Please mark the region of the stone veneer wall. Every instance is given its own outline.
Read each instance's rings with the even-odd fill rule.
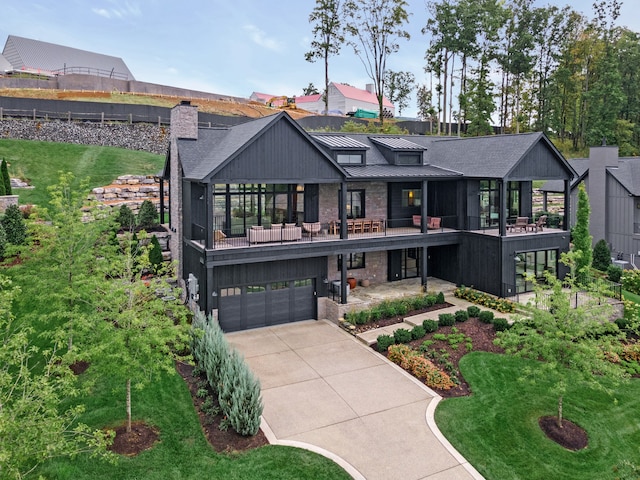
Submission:
[[[385,184],[381,182],[364,183],[347,183],[348,190],[360,190],[365,189],[365,214],[367,218],[374,219],[386,219],[387,205],[387,188]],[[339,219],[338,205],[340,184],[320,184],[319,189],[319,221],[323,223],[328,223]]]
[[[0,196],[0,213],[3,213],[9,206],[14,205],[18,205],[18,200],[19,196],[17,195],[3,195],[5,196]]]
[[[387,268],[388,259],[386,251],[365,252],[365,268],[348,270],[347,273],[348,277],[356,278],[358,281],[366,279],[373,283],[382,283],[386,282]],[[337,267],[337,255],[328,256],[328,265],[327,274],[330,281],[340,280],[340,272]]]

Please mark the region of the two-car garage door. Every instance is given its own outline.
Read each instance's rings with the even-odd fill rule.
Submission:
[[[280,324],[316,318],[317,305],[314,278],[273,282],[268,283],[247,285],[235,287],[221,288],[218,293],[218,317],[222,329],[227,332]]]

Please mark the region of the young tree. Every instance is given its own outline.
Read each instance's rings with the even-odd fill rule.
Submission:
[[[1,177],[4,187],[5,195],[12,195],[11,179],[8,172],[8,168],[7,163],[5,159],[3,159],[0,165],[0,169]]]
[[[367,75],[373,80],[374,92],[378,100],[380,122],[384,123],[383,95],[385,90],[384,86],[386,66],[388,57],[399,50],[398,40],[402,38],[409,40],[411,36],[404,28],[409,16],[406,9],[408,5],[405,0],[345,0],[346,30],[351,37],[348,41],[363,64]]]
[[[1,221],[1,222],[6,234],[6,238],[8,242],[14,245],[22,245],[26,238],[26,225],[21,212],[18,206],[14,204],[7,207],[5,214]]]
[[[611,253],[607,243],[604,239],[600,239],[596,244],[593,250],[593,258],[592,263],[592,267],[605,273],[611,263]]]
[[[139,228],[146,230],[152,229],[158,225],[158,213],[156,208],[154,204],[149,200],[144,200],[142,204],[138,213],[137,223]]]
[[[311,43],[311,50],[305,54],[305,59],[310,62],[320,59],[324,60],[325,74],[325,86],[324,91],[325,115],[328,115],[329,109],[328,93],[329,79],[329,57],[338,54],[344,42],[344,30],[341,22],[342,10],[342,0],[316,0],[316,5],[309,17],[309,22],[314,25],[313,30],[314,39]]]
[[[551,275],[547,275],[545,291],[551,288],[552,293],[546,297],[546,309],[534,308],[529,309],[529,317],[517,320],[510,329],[498,333],[496,343],[505,349],[506,353],[542,362],[538,365],[527,368],[523,373],[525,378],[543,378],[552,379],[554,386],[552,392],[558,399],[557,408],[558,426],[562,428],[564,399],[569,382],[579,381],[589,388],[605,389],[603,380],[618,382],[627,378],[625,371],[618,363],[612,362],[612,357],[618,348],[621,335],[616,327],[608,328],[611,324],[606,320],[610,312],[605,301],[601,306],[596,299],[573,309],[570,303],[571,293],[565,292],[561,281]],[[540,303],[544,303],[542,295],[542,291],[539,287],[536,291]]]
[[[591,265],[592,257],[592,237],[589,232],[589,224],[590,208],[588,195],[584,183],[581,183],[578,188],[578,193],[576,217],[576,223],[572,232],[574,251],[578,254],[575,262],[576,278],[579,279],[588,274],[588,269]]]
[[[124,238],[120,248],[111,249],[105,244],[104,274],[100,276],[106,280],[98,287],[99,311],[104,324],[110,328],[102,334],[101,348],[91,366],[106,375],[122,379],[125,383],[126,397],[126,431],[131,432],[132,408],[132,387],[141,389],[161,373],[175,374],[174,362],[177,355],[184,350],[188,342],[187,309],[179,302],[180,294],[165,294],[173,290],[163,278],[156,278],[152,286],[141,280],[143,271],[150,268],[149,257],[149,247],[140,247],[141,252],[133,252],[131,239]]]
[[[132,211],[130,207],[123,203],[120,208],[116,217],[116,221],[120,226],[122,230],[127,231],[132,231],[135,227],[136,221],[135,216]]]
[[[158,274],[160,271],[164,261],[162,253],[162,249],[156,236],[154,234],[151,238],[151,247],[149,253],[149,261],[153,270],[154,274]]]
[[[398,111],[398,116],[401,116],[402,110],[408,106],[411,93],[415,87],[415,77],[411,72],[407,72],[387,70],[385,73],[385,84],[387,99],[397,107]]]
[[[87,451],[105,458],[111,457],[106,448],[111,442],[111,436],[104,430],[93,431],[85,425],[77,423],[78,416],[85,410],[82,405],[68,405],[79,393],[77,380],[54,344],[51,349],[42,350],[31,341],[34,332],[27,324],[21,323],[11,314],[11,304],[20,291],[6,277],[0,277],[0,375],[0,460],[0,475],[4,478],[23,478],[46,460],[59,456],[72,457]]]

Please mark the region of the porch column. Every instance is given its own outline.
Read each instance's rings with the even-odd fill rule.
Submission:
[[[428,269],[427,264],[428,266],[428,247],[424,246],[425,247],[421,247],[420,258],[421,285],[423,286],[423,289],[426,293],[427,287]]]
[[[566,179],[564,181],[564,211],[563,230],[567,231],[570,230],[570,198],[571,193],[570,192],[570,180]]]
[[[346,213],[347,195],[347,184],[343,180],[340,187],[340,213],[339,211],[341,229],[340,227],[340,239],[348,239],[347,230],[347,217]],[[346,276],[343,280],[343,285],[346,280]]]
[[[341,298],[341,304],[348,304],[347,293],[347,262],[346,255],[349,255],[342,252],[341,257],[342,261],[341,262],[341,280],[340,284],[341,292],[340,290]],[[341,235],[343,230],[347,230],[342,228],[341,229]],[[344,222],[343,225],[347,225]]]
[[[422,181],[421,204],[421,232],[427,232],[427,222],[428,210],[427,206],[428,192],[428,182],[425,180]]]
[[[506,219],[507,207],[506,203],[507,195],[507,182],[502,179],[498,181],[499,187],[500,196],[499,201],[499,236],[506,236]]]
[[[213,217],[213,208],[212,187],[210,183],[205,184],[205,210],[206,214],[205,229],[205,249],[213,249],[213,230],[214,226]]]

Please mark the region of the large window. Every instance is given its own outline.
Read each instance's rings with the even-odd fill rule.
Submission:
[[[347,193],[347,203],[346,208],[347,218],[365,218],[365,190],[349,190]]]
[[[482,180],[480,183],[480,224],[482,228],[498,226],[499,222],[499,208],[500,200],[499,183],[495,180]]]
[[[304,186],[293,184],[229,184],[229,185],[214,185],[214,229],[224,231],[228,235],[245,235],[245,229],[255,225],[262,225],[266,227],[283,222],[292,223],[302,222],[304,215]]]
[[[507,189],[507,213],[508,217],[516,217],[520,216],[520,182],[514,181],[509,181]]]
[[[421,206],[421,189],[402,189],[402,207],[417,207]]]
[[[347,270],[358,269],[365,268],[365,252],[359,252],[357,253],[353,253],[344,256],[346,260],[347,264],[346,266]],[[338,264],[337,266],[338,270],[341,270],[341,262],[344,255],[338,255]]]
[[[557,250],[542,250],[538,251],[520,252],[515,255],[515,280],[516,292],[520,293],[534,290],[534,284],[531,280],[533,277],[538,283],[545,282],[545,272],[549,272],[552,276],[557,277],[557,266],[558,260]]]
[[[337,161],[339,164],[354,165],[358,165],[363,164],[363,153],[337,153],[336,156]]]

